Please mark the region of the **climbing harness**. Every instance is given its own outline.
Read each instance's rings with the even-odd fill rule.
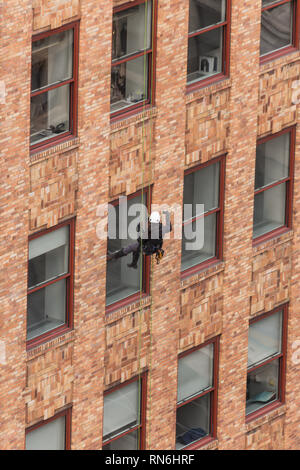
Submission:
[[[159,264],[164,255],[164,250],[161,248],[159,248],[156,253],[156,263]]]

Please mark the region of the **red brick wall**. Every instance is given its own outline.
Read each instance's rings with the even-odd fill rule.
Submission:
[[[32,0],[33,20],[33,31],[48,29],[52,29],[57,28],[67,23],[71,20],[76,19],[80,14],[80,0]]]

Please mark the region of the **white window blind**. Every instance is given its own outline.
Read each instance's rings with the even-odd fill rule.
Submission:
[[[249,331],[248,350],[248,367],[252,366],[265,360],[269,357],[277,353],[281,352],[282,322],[282,310],[272,315],[250,325]]]
[[[213,381],[213,353],[214,351],[213,344],[210,344],[205,347],[198,350],[179,359],[178,366],[178,402],[179,402],[192,396],[211,386]]]
[[[63,416],[41,426],[34,430],[30,432],[26,435],[26,450],[65,450],[65,417]]]
[[[103,433],[104,437],[125,427],[130,427],[139,423],[138,410],[138,396],[139,386],[138,381],[135,381],[126,386],[106,395],[104,399],[104,414]]]
[[[40,237],[34,239],[29,242],[29,259],[32,259],[41,255],[57,248],[64,245],[67,245],[69,240],[69,226],[64,226],[57,230],[55,230],[47,234]]]

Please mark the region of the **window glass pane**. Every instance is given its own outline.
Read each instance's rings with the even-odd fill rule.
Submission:
[[[213,360],[214,348],[212,343],[207,346],[193,352],[179,359],[178,366],[178,403],[192,396],[200,393],[204,390],[213,385]]]
[[[27,306],[27,339],[29,340],[55,328],[62,325],[66,322],[66,279],[54,283],[33,293],[28,295]]]
[[[45,38],[32,43],[32,81],[31,86],[33,92],[43,87],[55,84],[55,83],[72,78],[73,60],[73,29],[72,29]]]
[[[289,176],[290,143],[290,134],[284,134],[279,136],[257,146],[255,178],[255,189],[258,189]]]
[[[149,0],[148,2],[141,4],[114,14],[113,19],[112,53],[112,59],[119,59],[127,55],[151,48],[151,33],[152,11],[152,2]],[[147,21],[145,25],[145,14],[147,18]]]
[[[139,446],[138,445],[138,430],[131,432],[117,439],[102,447],[103,450],[138,450]]]
[[[65,226],[61,228],[45,235],[34,239],[29,242],[29,256],[28,279],[28,286],[30,288],[68,272],[69,239],[69,226]]]
[[[260,54],[263,55],[282,48],[292,44],[293,24],[293,6],[291,1],[287,3],[283,4],[262,12],[261,25],[261,35]]]
[[[204,204],[204,211],[207,212],[216,208],[219,206],[219,178],[220,164],[216,163],[189,174],[184,177],[184,205],[192,205],[192,216],[194,217],[197,215],[196,204]],[[188,220],[190,218],[190,214],[185,209],[184,216],[184,220]]]
[[[140,291],[140,264],[142,261],[142,257],[140,256],[136,269],[130,268],[126,265],[131,263],[132,259],[132,254],[130,254],[121,258],[112,260],[107,263],[106,289],[107,297],[106,295],[107,306],[136,293]],[[136,238],[135,240],[129,237],[125,239],[119,239],[120,211],[120,206],[116,206],[116,237],[114,240],[112,237],[108,239],[108,252],[113,253],[136,242]],[[133,204],[141,204],[142,200],[142,196],[138,196],[130,199],[127,200],[128,212]],[[124,215],[125,227],[134,222],[137,216],[130,216]],[[114,226],[114,217],[113,213],[110,213],[108,219],[108,230]],[[144,204],[146,203],[144,194]],[[137,215],[139,224],[139,218]]]
[[[109,394],[105,395],[104,400],[103,436],[104,440],[111,438],[116,435],[127,430],[136,425],[139,424],[139,382],[135,381]]]
[[[112,67],[111,76],[111,112],[115,112],[119,110],[138,103],[148,98],[148,55],[146,55],[119,65]]]
[[[248,365],[249,367],[259,363],[267,359],[273,355],[281,352],[282,324],[282,311],[279,312],[251,324],[249,328],[248,353]]]
[[[204,244],[202,249],[196,250],[188,248],[187,243],[194,243],[197,239],[192,240],[188,240],[186,236],[191,236],[190,234],[191,226],[194,233],[196,233],[196,220],[190,224],[183,226],[182,245],[182,253],[181,270],[183,271],[216,256],[216,241],[217,219],[218,215],[215,213],[204,217]],[[201,235],[198,235],[200,240]],[[201,225],[199,225],[200,229],[201,231]]]
[[[210,395],[209,393],[177,409],[176,428],[176,449],[180,449],[204,437],[210,433]]]
[[[253,371],[248,373],[247,380],[246,412],[248,414],[257,410],[279,398],[278,388],[279,370],[279,360],[277,359],[268,364],[258,368]]]
[[[255,194],[254,205],[254,221],[253,236],[255,238],[285,225],[286,192],[286,183],[283,183],[256,195]]]
[[[63,416],[56,419],[31,431],[26,434],[26,450],[65,450],[65,434],[66,428],[65,417]]]
[[[197,81],[222,72],[223,68],[222,61],[223,35],[223,27],[220,27],[193,37],[189,38],[188,43],[188,53],[187,76],[187,82],[190,84]]]
[[[31,138],[30,142],[33,144],[52,138],[70,130],[70,121],[69,117],[70,111],[70,85],[64,85],[47,92],[40,94],[31,98],[31,127],[30,132]]]
[[[222,22],[226,20],[226,0],[190,0],[189,11],[189,34],[200,29]]]

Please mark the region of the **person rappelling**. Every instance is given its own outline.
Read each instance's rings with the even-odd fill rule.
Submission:
[[[107,257],[108,261],[126,256],[132,252],[132,262],[126,265],[137,270],[137,265],[141,251],[144,255],[149,256],[155,254],[157,263],[158,265],[164,254],[164,250],[162,248],[164,235],[172,231],[172,226],[170,220],[170,215],[168,211],[164,211],[166,218],[165,224],[162,224],[159,212],[155,211],[151,213],[148,222],[148,227],[141,230],[140,224],[138,224],[137,229],[138,237],[137,241],[113,253],[108,252]]]

